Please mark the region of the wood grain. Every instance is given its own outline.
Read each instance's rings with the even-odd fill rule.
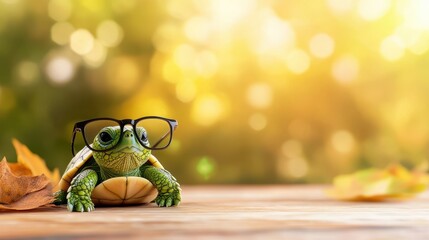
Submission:
[[[359,239],[429,239],[429,192],[425,193],[414,199],[402,202],[369,203],[351,202],[342,202],[329,199],[324,193],[325,186],[183,186],[183,203],[177,208],[158,208],[154,204],[126,207],[114,207],[98,208],[92,213],[69,213],[64,206],[20,212],[0,212],[0,237],[6,239],[21,238],[58,239],[196,239],[344,239],[350,240]]]

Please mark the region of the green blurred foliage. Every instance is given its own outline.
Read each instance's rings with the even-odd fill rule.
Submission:
[[[88,1],[52,0],[48,1],[0,0],[0,154],[15,159],[11,141],[14,136],[45,159],[51,168],[58,167],[63,170],[71,158],[70,139],[74,122],[95,117],[137,118],[148,115],[159,115],[177,119],[179,123],[172,145],[166,150],[153,153],[182,183],[248,183],[327,182],[335,175],[368,166],[384,166],[392,161],[412,166],[428,160],[429,116],[426,110],[429,86],[428,56],[429,42],[429,3],[419,0],[349,0],[345,1],[333,0],[305,2],[287,1],[228,0],[145,1],[130,0]]]

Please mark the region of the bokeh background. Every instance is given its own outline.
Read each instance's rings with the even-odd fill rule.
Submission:
[[[337,0],[303,1],[281,0],[188,0],[184,1],[116,0],[39,0],[0,0],[0,154],[13,161],[15,154],[10,140],[15,137],[45,159],[49,167],[63,170],[71,158],[70,139],[74,122],[96,117],[136,118],[148,115],[158,115],[177,119],[180,124],[169,149],[153,153],[183,183],[328,183],[335,175],[370,166],[382,167],[395,161],[411,167],[427,161],[429,142],[429,0]]]

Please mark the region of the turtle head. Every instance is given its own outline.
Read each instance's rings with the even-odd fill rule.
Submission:
[[[120,138],[121,134],[119,125],[114,127],[106,127],[101,130],[94,139],[92,147],[93,149],[101,151],[94,151],[93,156],[99,166],[104,169],[112,171],[118,174],[125,174],[137,169],[147,161],[151,152],[150,150],[142,146],[137,138],[139,138],[145,145],[149,145],[147,137],[147,133],[145,129],[141,127],[136,128],[137,136],[131,126],[124,126],[122,139]],[[108,148],[110,150],[103,151]],[[116,146],[113,149],[112,146]]]

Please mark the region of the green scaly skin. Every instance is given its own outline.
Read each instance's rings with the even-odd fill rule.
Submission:
[[[181,202],[180,185],[176,180],[168,171],[164,169],[160,169],[149,165],[146,165],[141,168],[142,177],[147,179],[156,187],[158,191],[158,195],[155,200],[156,204],[161,207],[177,206]]]
[[[94,205],[90,198],[91,194],[97,183],[98,178],[97,174],[94,170],[90,169],[86,169],[78,174],[74,177],[68,190],[67,199],[68,200],[67,207],[69,211],[89,212],[94,210]]]
[[[69,211],[87,212],[94,210],[94,205],[91,200],[91,194],[97,183],[104,181],[110,178],[124,176],[139,176],[147,179],[158,189],[158,195],[155,200],[156,204],[161,207],[177,206],[181,200],[180,186],[174,177],[166,170],[157,168],[149,164],[144,164],[148,161],[151,151],[143,147],[138,141],[130,128],[125,128],[122,140],[115,148],[109,151],[101,152],[94,152],[93,155],[96,165],[88,166],[75,176],[72,181],[67,194],[63,191],[55,192],[55,204],[67,203],[67,207]],[[93,144],[93,148],[103,150],[114,144],[118,141],[120,135],[120,131],[119,127],[108,127],[101,130],[99,134],[95,137]],[[102,132],[107,133],[112,137],[111,141],[106,143],[102,141],[100,135]],[[140,137],[146,131],[142,128],[138,128],[137,131]]]

